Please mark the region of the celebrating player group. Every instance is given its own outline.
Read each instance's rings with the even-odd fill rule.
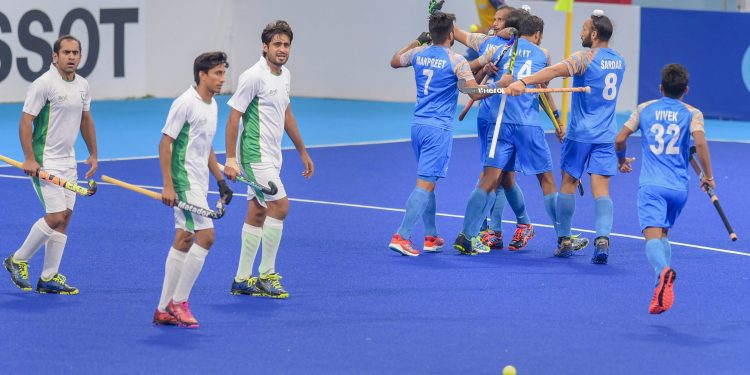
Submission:
[[[687,200],[690,138],[694,139],[701,170],[701,186],[708,190],[715,187],[700,111],[680,100],[688,89],[688,71],[678,63],[664,66],[661,84],[662,98],[640,104],[618,135],[615,110],[626,67],[623,57],[608,46],[613,34],[613,23],[602,11],[596,10],[583,23],[580,36],[583,49],[553,65],[548,50],[542,47],[545,22],[527,7],[516,9],[503,5],[497,6],[490,34],[470,33],[454,25],[455,17],[440,10],[444,3],[432,0],[427,31],[395,54],[390,62],[393,68],[413,66],[417,91],[415,111],[411,125],[412,145],[417,162],[417,183],[407,200],[403,220],[390,242],[389,249],[407,256],[417,256],[421,253],[412,243],[411,232],[421,217],[425,233],[423,252],[438,252],[446,244],[435,224],[436,202],[434,189],[439,179],[446,178],[452,143],[452,125],[459,91],[468,94],[472,100],[481,100],[477,121],[481,172],[475,188],[468,197],[462,228],[452,246],[462,254],[475,255],[503,248],[502,212],[507,201],[516,216],[516,229],[507,246],[510,251],[525,249],[536,234],[525,206],[524,195],[515,181],[515,172],[537,176],[543,195],[544,206],[556,233],[556,244],[549,244],[555,257],[568,258],[588,245],[590,241],[571,232],[576,203],[575,194],[583,174],[589,173],[595,206],[594,225],[596,234],[591,259],[592,264],[606,265],[610,259],[610,237],[613,221],[614,205],[609,193],[610,180],[618,173],[631,173],[634,159],[626,156],[626,139],[637,130],[642,129],[643,163],[637,197],[640,226],[646,239],[646,255],[655,272],[655,289],[648,311],[658,315],[673,305],[676,273],[671,264],[671,249],[667,234]],[[559,115],[547,84],[557,77],[573,77],[571,118],[567,127],[560,123]],[[539,117],[540,106],[555,124],[558,140],[563,143],[560,158],[562,181],[559,190],[554,179],[552,157]],[[476,51],[478,57],[470,62],[451,50],[455,40]]]

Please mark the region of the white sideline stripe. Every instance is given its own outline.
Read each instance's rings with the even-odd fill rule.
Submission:
[[[369,209],[382,211],[399,212],[405,212],[405,209],[377,206],[347,203],[295,198],[287,198],[291,201],[305,203],[320,204],[356,208]],[[750,257],[750,253],[704,246],[674,241],[670,241],[670,244],[680,246],[711,251]],[[616,233],[610,233],[611,236],[641,240],[646,240],[641,236]],[[435,213],[438,216],[463,219],[462,215],[442,213]],[[22,179],[27,179],[30,177],[24,176],[17,176],[0,174],[1,178]],[[150,189],[162,190],[163,186],[143,185],[135,185],[143,188]],[[570,228],[574,231],[589,233],[596,233],[592,230],[579,228]],[[553,228],[552,225],[536,223],[532,223],[535,227]],[[110,183],[96,181],[98,185],[114,185]],[[234,196],[240,196],[247,197],[247,194],[237,193]],[[209,191],[210,194],[218,195],[218,191]],[[515,222],[507,220],[503,220],[504,223],[515,223]]]

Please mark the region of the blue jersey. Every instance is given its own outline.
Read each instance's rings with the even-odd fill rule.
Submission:
[[[519,96],[508,96],[506,100],[506,105],[503,116],[502,122],[520,125],[535,126],[541,126],[539,122],[539,100],[538,95],[523,95]],[[547,55],[543,49],[528,40],[521,38],[519,40],[513,75],[515,80],[521,79],[538,72],[548,65],[548,59]],[[498,115],[499,108],[502,97],[499,95],[494,95],[483,100],[488,106],[490,111],[491,121],[495,121]],[[500,60],[500,67],[503,72],[507,71],[510,63],[511,55],[510,51]],[[497,50],[496,54],[501,54],[501,49]]]
[[[653,185],[678,190],[688,191],[689,175],[689,151],[691,134],[697,131],[704,132],[704,123],[703,114],[697,109],[676,99],[664,97],[660,99],[642,103],[631,115],[625,126],[634,132],[640,129],[642,134],[641,140],[642,148],[642,168],[640,176],[639,185]]]
[[[571,112],[571,121],[568,132],[567,137],[578,142],[591,143],[613,143],[617,134],[617,127],[615,115],[616,103],[625,70],[625,63],[623,58],[616,52],[608,48],[601,48],[576,52],[562,62],[568,67],[570,75],[573,76],[574,87],[591,86],[591,93],[573,93]]]
[[[498,36],[485,40],[480,46],[479,54],[482,64],[497,62],[497,60],[507,46],[509,41]],[[483,119],[489,122],[493,121],[491,109],[487,101],[488,100],[481,100],[479,106],[477,118]],[[496,77],[488,77],[485,83],[493,83]],[[494,112],[498,112],[496,108]]]
[[[450,130],[454,118],[459,90],[457,86],[458,79],[468,81],[474,79],[468,64],[463,56],[458,55],[449,48],[440,46],[422,46],[409,50],[400,57],[401,66],[413,66],[414,70],[417,90],[416,104],[412,124],[428,125]]]

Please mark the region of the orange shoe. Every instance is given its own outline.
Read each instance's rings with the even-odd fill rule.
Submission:
[[[437,236],[426,236],[424,242],[423,250],[429,252],[440,252],[443,247],[444,247],[445,243],[444,239],[442,237],[435,235]]]
[[[177,321],[171,314],[166,311],[162,312],[157,309],[154,314],[153,321],[153,325],[178,325]]]
[[[514,236],[508,247],[512,251],[517,251],[523,249],[527,245],[528,241],[534,237],[535,233],[534,229],[531,224],[522,224],[518,223]]]
[[[389,248],[394,251],[406,256],[418,256],[419,254],[418,250],[414,249],[412,244],[410,240],[402,238],[399,234],[394,234],[390,243]]]
[[[665,267],[660,274],[659,281],[655,289],[653,297],[649,307],[649,314],[660,314],[666,311],[672,307],[674,300],[674,282],[676,278],[676,272],[669,267]]]
[[[192,314],[189,305],[187,301],[176,303],[174,301],[170,301],[165,310],[170,314],[176,319],[177,323],[180,327],[195,328],[199,328],[199,323]]]

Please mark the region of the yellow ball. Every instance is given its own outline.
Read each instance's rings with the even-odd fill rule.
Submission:
[[[503,375],[516,375],[516,369],[514,366],[510,365],[503,367]]]
[[[479,30],[479,26],[475,24],[471,24],[469,30],[470,28],[470,32],[475,33]]]

